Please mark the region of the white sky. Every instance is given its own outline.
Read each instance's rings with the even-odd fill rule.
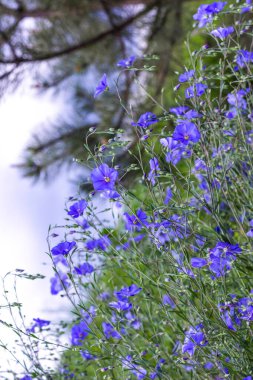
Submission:
[[[27,317],[27,322],[32,321],[32,318],[40,318],[55,321],[67,314],[69,307],[67,301],[57,296],[51,296],[49,279],[53,273],[45,251],[47,250],[46,238],[49,224],[59,224],[63,223],[65,201],[70,195],[74,195],[66,175],[62,174],[52,185],[48,186],[41,184],[32,185],[30,181],[21,177],[20,172],[10,166],[18,162],[24,148],[36,126],[43,122],[46,126],[47,122],[61,112],[64,106],[64,99],[53,99],[48,96],[36,97],[32,90],[24,89],[17,94],[9,96],[0,102],[0,121],[1,127],[0,150],[0,208],[1,212],[0,223],[0,243],[1,255],[0,276],[2,277],[9,271],[21,268],[32,274],[39,273],[47,275],[47,279],[34,281],[24,280],[19,281],[18,288],[20,300],[23,304],[23,310]],[[8,364],[4,350],[0,346],[0,369],[6,369]],[[10,340],[8,331],[0,325],[0,338],[6,343]],[[0,309],[0,319],[8,321],[9,316]],[[8,281],[8,290],[12,290],[12,282]],[[5,303],[1,298],[2,290],[0,288],[0,305]],[[48,262],[46,267],[42,262]]]

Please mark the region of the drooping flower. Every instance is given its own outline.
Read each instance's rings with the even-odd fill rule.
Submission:
[[[205,92],[205,91],[208,87],[208,86],[202,83],[198,83],[189,87],[185,90],[185,97],[188,99],[196,96],[198,97],[202,96]]]
[[[90,329],[86,321],[81,321],[80,323],[73,326],[71,330],[71,341],[72,345],[76,346],[80,346],[83,344],[83,340],[88,336]]]
[[[101,164],[100,166],[94,169],[91,173],[91,179],[93,183],[94,189],[98,191],[110,190],[114,190],[115,183],[117,179],[118,175],[118,173],[115,169],[111,168],[106,164]]]
[[[156,115],[154,113],[150,112],[145,112],[147,113],[142,114],[139,119],[137,123],[132,122],[131,125],[134,126],[138,126],[144,128],[146,128],[158,122],[159,122]]]
[[[124,67],[122,68],[127,68],[132,67],[134,62],[136,59],[137,58],[133,55],[134,56],[131,56],[128,58],[118,61],[117,66]]]
[[[199,131],[195,124],[189,121],[181,121],[176,127],[172,137],[173,139],[181,142],[182,144],[187,145],[191,142],[193,143],[197,143],[200,139],[201,136]]]
[[[228,26],[230,27],[220,27],[212,31],[211,34],[216,37],[222,40],[226,38],[231,34],[235,31],[234,30],[233,26]]]
[[[182,353],[187,353],[191,356],[193,356],[196,348],[198,346],[206,346],[208,343],[205,336],[204,332],[202,330],[204,325],[200,324],[194,327],[190,327],[188,331],[185,334],[185,339],[182,348]]]
[[[76,242],[74,241],[70,242],[66,241],[60,243],[56,246],[51,249],[52,255],[67,255],[71,250],[73,248],[76,246]]]
[[[109,90],[109,88],[107,82],[107,78],[106,74],[104,74],[101,79],[101,80],[95,90],[94,98],[95,98],[100,94],[108,90]]]
[[[87,202],[85,200],[81,200],[75,203],[71,206],[70,207],[69,212],[68,210],[68,215],[72,216],[74,218],[78,218],[78,217],[83,215],[83,213],[87,206]]]

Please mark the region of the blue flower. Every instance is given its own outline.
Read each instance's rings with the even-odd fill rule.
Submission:
[[[238,254],[240,254],[242,251],[238,244],[234,245],[232,245],[228,243],[218,242],[214,248],[210,250],[210,263],[209,267],[211,271],[215,274],[216,277],[220,277],[225,275],[227,271],[231,269],[231,262],[235,260]]]
[[[132,67],[134,62],[136,59],[136,57],[134,56],[130,56],[129,58],[121,60],[117,63],[117,66],[124,67],[122,68],[127,68]]]
[[[245,67],[248,63],[252,63],[253,61],[253,52],[252,52],[245,50],[238,50],[237,52],[236,59],[237,65],[241,68]]]
[[[158,173],[156,173],[160,170],[159,163],[159,162],[155,156],[154,158],[150,159],[149,163],[150,165],[150,169],[151,169],[148,175],[148,179],[151,181],[152,185],[155,185],[155,179],[158,175]]]
[[[163,305],[169,305],[173,310],[176,306],[176,305],[172,298],[167,294],[166,293],[163,297],[163,302],[162,300]]]
[[[75,267],[75,273],[79,275],[83,275],[90,274],[94,271],[94,267],[90,264],[87,262],[84,263],[78,267]]]
[[[206,259],[202,258],[201,258],[193,257],[195,258],[191,258],[191,266],[197,268],[202,268],[202,267],[207,265],[207,263],[208,263]]]
[[[169,203],[173,196],[173,194],[170,188],[167,188],[166,191],[166,195],[164,200],[164,204],[167,205]]]
[[[92,360],[96,360],[97,358],[97,356],[93,355],[86,350],[81,350],[80,353],[83,359],[88,360],[86,361]]]
[[[73,248],[76,246],[76,242],[72,241],[72,242],[65,241],[60,243],[56,246],[51,249],[52,255],[67,255],[71,250]]]
[[[166,148],[168,149],[168,153],[166,155],[166,161],[175,165],[184,157],[190,157],[191,153],[191,151],[187,149],[185,144],[181,144],[180,142],[175,140],[171,137],[166,137],[168,138],[164,138],[160,139],[160,143]]]
[[[208,343],[206,339],[205,335],[202,331],[203,327],[202,323],[198,325],[190,328],[185,334],[185,339],[182,348],[182,353],[187,353],[191,356],[193,356],[196,348],[198,346],[206,346]]]
[[[206,89],[208,88],[207,85],[200,83],[194,84],[196,85],[191,86],[185,90],[185,97],[188,99],[196,96],[198,97],[202,96],[205,92]]]
[[[177,125],[173,134],[173,139],[181,142],[182,144],[187,145],[191,142],[193,143],[197,143],[200,139],[201,136],[199,131],[195,124],[189,121],[183,121]]]
[[[71,286],[71,284],[66,280],[68,280],[68,276],[64,273],[60,271],[58,271],[53,278],[50,279],[51,285],[51,294],[54,295],[58,294],[60,291]]]
[[[78,324],[73,326],[71,332],[71,341],[72,345],[76,346],[80,346],[83,344],[83,340],[88,336],[90,329],[86,321],[82,321]]]
[[[129,215],[128,213],[124,213],[124,215],[126,223],[125,228],[130,231],[134,230],[135,229],[139,231],[143,226],[148,224],[147,219],[147,215],[142,209],[138,209],[136,213],[136,215]]]
[[[189,110],[189,107],[185,106],[178,106],[180,107],[176,107],[170,108],[170,112],[175,114],[177,116],[183,116],[186,112],[187,111]]]
[[[118,310],[119,311],[127,311],[131,309],[132,309],[132,304],[124,301],[112,301],[114,302],[110,302],[109,305],[112,308],[114,308]]]
[[[121,336],[114,328],[110,323],[103,322],[102,325],[103,331],[106,338],[108,339],[110,338],[121,339]]]
[[[43,327],[48,326],[51,322],[47,320],[45,320],[38,318],[33,318],[34,323],[31,328],[27,329],[27,332],[31,332],[34,333],[36,328],[39,328],[37,329],[42,330]]]
[[[223,27],[225,28],[220,27],[212,31],[211,34],[216,37],[222,40],[226,38],[231,34],[234,32],[234,28],[231,26],[227,27]]]
[[[138,293],[143,289],[139,287],[135,284],[133,284],[128,287],[123,288],[120,290],[121,291],[115,292],[115,296],[121,301],[125,301],[129,298],[127,297],[132,297],[138,294]]]
[[[68,215],[72,216],[74,218],[78,218],[78,217],[83,215],[83,213],[87,206],[87,202],[85,200],[81,200],[75,203],[71,206],[70,207],[69,212],[68,210]]]
[[[189,79],[191,79],[195,74],[195,70],[190,70],[185,72],[179,76],[179,82],[182,83],[189,81]]]
[[[143,114],[142,114],[139,119],[137,123],[131,123],[132,126],[138,126],[144,128],[146,128],[158,122],[159,122],[156,115],[151,112],[147,112]]]
[[[214,15],[220,12],[224,7],[227,3],[228,2],[224,2],[218,1],[220,2],[215,2],[211,4],[206,4],[200,5],[196,14],[194,14],[193,19],[199,22],[198,27],[201,28],[212,21]]]
[[[98,191],[109,190],[114,190],[115,183],[117,179],[118,175],[118,173],[115,169],[111,168],[106,164],[101,164],[100,166],[94,169],[91,173],[91,179],[93,183],[94,189]]]
[[[104,74],[101,79],[101,80],[95,90],[94,98],[98,97],[97,96],[105,91],[109,90],[109,88],[107,82],[107,78],[106,74]]]
[[[88,240],[85,245],[88,250],[100,249],[104,251],[105,251],[107,247],[111,244],[110,240],[106,235],[98,239],[96,239]]]

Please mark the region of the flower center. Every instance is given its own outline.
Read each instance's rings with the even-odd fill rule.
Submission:
[[[189,135],[184,135],[184,138],[185,140],[189,140]]]
[[[110,181],[110,177],[104,177],[105,182],[109,183]]]

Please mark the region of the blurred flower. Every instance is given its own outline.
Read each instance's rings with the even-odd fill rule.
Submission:
[[[88,326],[86,321],[81,321],[80,323],[73,326],[71,330],[71,341],[72,345],[76,346],[80,346],[83,344],[83,340],[88,336],[90,330]]]
[[[106,74],[104,74],[101,79],[101,80],[95,90],[94,98],[98,97],[97,96],[105,91],[109,90],[109,88],[107,82],[107,78]]]
[[[211,34],[216,37],[223,40],[224,39],[234,32],[234,28],[231,26],[227,27],[223,27],[225,28],[220,27],[212,31]]]
[[[157,116],[151,112],[147,112],[143,114],[142,114],[139,119],[137,123],[132,122],[131,126],[138,126],[144,128],[146,128],[151,125],[158,122]]]
[[[60,243],[56,246],[51,249],[52,255],[66,255],[70,252],[72,248],[76,246],[76,242],[74,241],[70,242],[66,241]]]
[[[134,56],[130,56],[129,58],[118,61],[117,66],[124,67],[122,68],[127,68],[132,67],[134,62],[136,59],[136,57]]]

